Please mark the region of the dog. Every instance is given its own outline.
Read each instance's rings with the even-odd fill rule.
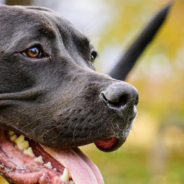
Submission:
[[[88,39],[67,20],[48,8],[34,7],[10,6],[0,5],[0,21],[1,25],[0,34],[0,140],[0,173],[9,183],[20,184],[87,184],[104,184],[103,178],[100,172],[93,162],[82,153],[78,147],[84,145],[91,143],[95,143],[98,149],[107,152],[113,151],[119,148],[125,141],[130,131],[137,112],[136,107],[138,103],[138,92],[136,88],[122,80],[132,68],[123,67],[127,71],[119,72],[123,68],[116,67],[111,71],[110,76],[96,72],[93,63],[98,54]],[[151,30],[155,29],[150,34],[150,27],[145,29],[143,32],[148,35],[146,40],[141,37],[134,43],[140,45],[138,54],[132,55],[132,46],[128,51],[131,58],[134,58],[128,62],[133,66],[137,58],[151,40],[163,22],[169,8],[168,7],[152,21],[152,26]],[[124,63],[123,57],[119,63]]]

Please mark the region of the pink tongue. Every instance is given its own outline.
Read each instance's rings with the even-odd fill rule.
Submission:
[[[52,149],[52,148],[42,146],[45,151],[53,157],[65,167],[66,167],[71,175],[72,178],[75,183],[76,184],[87,184],[85,183],[92,184],[104,184],[104,182],[101,174],[99,170],[95,164],[86,156],[77,148],[73,149],[57,150],[57,151]]]

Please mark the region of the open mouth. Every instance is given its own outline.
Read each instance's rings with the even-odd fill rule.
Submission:
[[[0,131],[0,174],[4,177],[10,182],[17,184],[87,184],[104,184],[102,176],[99,170],[95,164],[86,156],[81,152],[79,148],[57,149],[46,147],[37,143],[30,139],[25,137],[22,135],[18,135],[11,131],[1,130]],[[105,149],[109,149],[119,141],[116,137],[108,139],[102,140],[95,143],[98,148],[103,150]]]

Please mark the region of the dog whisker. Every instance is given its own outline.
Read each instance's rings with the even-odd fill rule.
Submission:
[[[133,123],[133,125],[136,129],[137,130],[139,131],[138,127]]]
[[[99,15],[98,15],[94,17],[87,22],[87,24],[85,24],[85,25],[82,29],[83,34],[84,33],[90,28],[93,26],[97,25],[97,23],[96,23],[89,27],[88,26],[91,22],[99,17]]]
[[[76,123],[76,124],[73,131],[73,138],[75,138],[76,134],[75,136],[75,132],[77,127],[80,122]]]
[[[59,126],[60,125],[56,126],[52,128],[47,131],[46,131],[38,137],[38,138],[42,137],[51,131]],[[50,126],[49,124],[48,128]]]
[[[58,138],[63,131],[64,133],[64,130],[62,128],[61,130],[57,135],[53,137],[48,139],[48,141],[50,141],[57,138],[57,136]],[[47,131],[47,133],[48,133],[48,132]],[[44,134],[43,133],[43,135],[44,135]]]
[[[47,114],[47,116],[43,116],[32,121],[33,122],[28,123],[22,127],[24,128],[30,125],[39,120],[43,119],[50,116],[48,116]]]
[[[93,39],[91,38],[101,37],[99,38],[105,37],[103,38],[110,40],[108,41],[113,41],[113,39],[108,36],[107,36],[100,34],[91,34],[93,35],[88,35],[88,38]]]
[[[39,125],[33,129],[32,130],[30,133],[34,133],[33,132],[42,128],[48,127],[52,126],[48,123],[43,125],[41,125],[43,124]]]

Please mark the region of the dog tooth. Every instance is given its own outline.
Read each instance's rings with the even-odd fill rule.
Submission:
[[[29,147],[29,142],[28,141],[24,141],[23,144],[23,149],[28,149]]]
[[[69,184],[76,184],[72,181],[70,181]]]
[[[12,131],[8,131],[8,134],[11,135],[16,134]]]
[[[17,140],[17,135],[15,134],[13,135],[11,135],[10,138],[11,141],[15,141],[16,138]]]
[[[62,176],[60,177],[61,181],[66,182],[70,181],[69,180],[69,173],[67,169],[65,168]]]
[[[24,154],[30,155],[31,157],[35,157],[35,156],[31,147],[27,148],[29,149],[24,150]]]
[[[52,170],[57,171],[57,169],[55,168]]]
[[[33,159],[35,160],[35,161],[40,163],[44,163],[43,160],[42,156],[40,156]]]
[[[46,163],[48,164],[44,164],[47,168],[52,169],[52,167],[51,162]]]
[[[25,139],[24,135],[21,135],[16,139],[14,141],[17,145],[19,149],[23,149],[24,143],[24,139]]]
[[[16,139],[14,141],[17,145],[19,148],[20,149],[25,149],[29,148],[29,142],[27,141],[25,141],[25,139],[24,135],[21,135]]]

